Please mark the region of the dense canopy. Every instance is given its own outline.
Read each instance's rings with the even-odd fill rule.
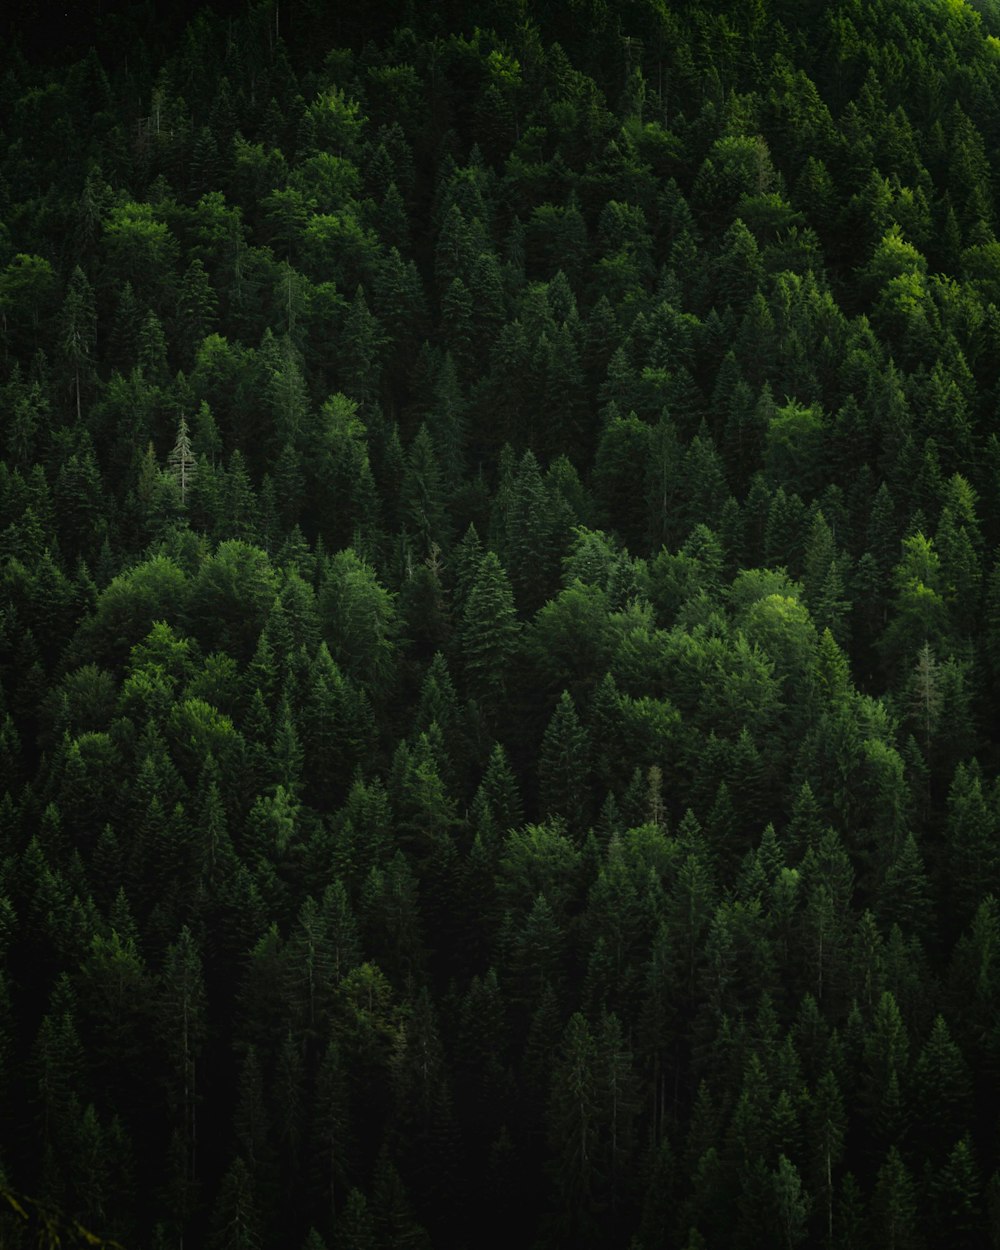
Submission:
[[[222,12],[105,0],[47,45],[22,3],[7,20],[0,88],[0,1245],[19,1250],[60,1229],[154,1250],[391,1250],[417,1248],[967,1250],[1000,1246],[1000,12],[998,0],[590,0],[432,4],[253,0]]]

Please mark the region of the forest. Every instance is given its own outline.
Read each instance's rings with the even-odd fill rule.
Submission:
[[[32,0],[7,12],[0,75],[0,1246],[119,1244],[127,1250],[937,1250],[1000,1248],[1000,3],[995,0],[477,0],[476,4],[246,0],[216,9],[115,0],[78,8],[49,40]]]

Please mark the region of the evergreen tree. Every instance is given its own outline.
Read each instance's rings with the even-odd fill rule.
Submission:
[[[226,1173],[220,1189],[213,1216],[214,1231],[210,1245],[219,1250],[255,1250],[263,1244],[259,1218],[254,1198],[252,1178],[243,1159],[237,1155]]]
[[[486,552],[471,583],[457,634],[467,688],[476,699],[485,717],[492,723],[498,722],[509,683],[509,670],[515,658],[519,631],[509,579],[495,553]]]
[[[896,1147],[891,1146],[879,1171],[872,1200],[870,1235],[892,1250],[914,1250],[923,1244],[917,1221],[916,1187]]]
[[[552,1152],[551,1173],[559,1199],[560,1227],[579,1244],[587,1244],[594,1236],[598,1196],[595,1192],[600,1116],[597,1044],[583,1016],[576,1014],[567,1023],[558,1058],[553,1070],[548,1110],[549,1139]]]
[[[93,368],[93,354],[96,348],[97,330],[97,319],[94,293],[84,272],[78,265],[73,271],[62,308],[60,332],[60,351],[71,374],[78,423],[82,422],[82,387],[90,381]]]
[[[196,475],[197,462],[192,450],[187,422],[182,414],[179,422],[177,440],[168,457],[168,468],[179,490],[182,505],[186,503],[187,492],[192,478]]]
[[[589,771],[589,744],[587,732],[579,720],[572,697],[564,690],[556,707],[542,740],[539,759],[539,778],[542,808],[545,815],[563,817],[574,831],[581,829],[586,820],[586,810],[583,804]]]

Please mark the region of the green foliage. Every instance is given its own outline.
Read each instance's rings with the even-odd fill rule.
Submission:
[[[332,7],[304,0],[150,24],[134,5],[70,12],[55,43],[16,11],[6,20],[0,164],[0,1079],[4,1246],[111,1236],[126,1245],[385,1250],[398,1245],[972,1247],[996,1240],[998,760],[1000,633],[998,384],[996,4],[631,4]]]

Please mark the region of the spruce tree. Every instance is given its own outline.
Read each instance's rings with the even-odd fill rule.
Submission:
[[[197,472],[197,462],[192,449],[187,422],[183,414],[179,420],[177,439],[167,459],[168,469],[178,488],[182,505],[186,503],[188,489]]]
[[[488,551],[482,559],[471,583],[457,634],[457,638],[467,690],[476,699],[489,724],[499,724],[510,683],[510,671],[516,655],[519,630],[510,582],[497,556]]]

